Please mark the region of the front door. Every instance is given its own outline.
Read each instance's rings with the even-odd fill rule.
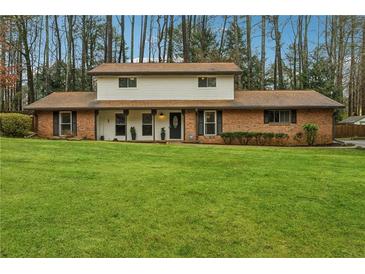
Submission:
[[[169,124],[170,132],[170,139],[181,139],[181,113],[170,113],[170,126]]]

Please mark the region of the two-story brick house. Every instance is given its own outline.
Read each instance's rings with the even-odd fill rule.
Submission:
[[[137,141],[160,141],[162,128],[166,130],[166,140],[208,143],[223,143],[220,132],[239,131],[254,131],[287,133],[289,137],[288,142],[295,144],[294,135],[302,130],[304,123],[316,123],[319,127],[317,143],[322,144],[331,143],[333,138],[333,114],[335,109],[344,106],[337,102],[314,91],[234,91],[234,75],[242,72],[234,63],[154,63],[132,64],[106,64],[99,65],[88,73],[95,78],[97,92],[55,92],[27,106],[26,109],[35,111],[37,134],[42,137],[63,136],[76,136],[80,138],[103,140],[132,140],[130,127],[134,127]]]

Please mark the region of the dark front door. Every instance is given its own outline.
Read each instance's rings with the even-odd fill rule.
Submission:
[[[169,124],[170,132],[170,139],[181,139],[181,113],[170,113],[170,126]]]

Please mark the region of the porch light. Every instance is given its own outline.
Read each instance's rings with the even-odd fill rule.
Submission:
[[[163,118],[164,116],[163,112],[162,111],[159,115],[160,118]]]

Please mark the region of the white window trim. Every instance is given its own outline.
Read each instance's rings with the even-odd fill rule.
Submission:
[[[217,111],[215,110],[205,110],[204,113],[204,136],[216,136],[217,134]],[[206,123],[207,125],[206,118],[206,113],[208,112],[214,112],[215,114],[215,123],[214,121],[215,127],[215,133],[213,134],[207,134],[206,131]],[[208,122],[208,124],[213,124],[213,122]]]
[[[131,90],[135,89],[134,90],[138,89],[138,77],[134,76],[118,76],[118,88],[124,90],[129,89],[127,90]],[[120,78],[136,78],[136,87],[121,87],[119,86],[119,82]]]
[[[59,136],[65,136],[67,135],[62,135],[61,132],[62,132],[61,127],[62,124],[69,124],[67,123],[62,123],[62,121],[61,114],[65,113],[69,113],[70,115],[70,130],[71,134],[73,134],[72,121],[73,123],[72,118],[72,111],[60,111],[59,114]]]
[[[217,89],[217,85],[218,81],[217,80],[217,76],[208,75],[210,76],[202,75],[201,75],[197,77],[197,84],[198,82],[197,87],[199,89]],[[199,87],[199,78],[215,78],[216,80],[216,86],[214,87],[208,87],[210,86],[204,87]]]
[[[116,128],[117,125],[122,125],[127,126],[127,121],[126,122],[127,117],[124,112],[115,112],[114,114],[115,124],[114,122],[115,126],[115,136],[118,137],[116,136],[121,137],[125,137],[125,135],[117,135]],[[116,118],[116,114],[123,114],[125,117],[125,123],[123,124],[117,124]],[[127,127],[125,128],[125,132],[127,135]]]

